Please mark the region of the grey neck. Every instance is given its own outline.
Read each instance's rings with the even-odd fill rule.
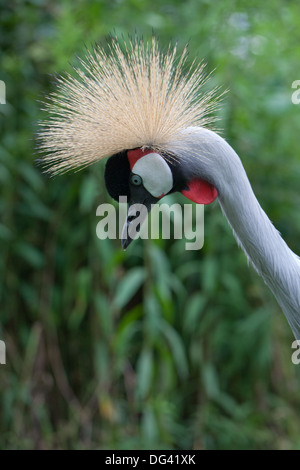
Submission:
[[[243,166],[238,156],[226,141],[213,132],[200,128],[187,130],[185,140],[177,143],[178,147],[175,151],[176,143],[172,150],[182,157],[183,164],[190,178],[198,176],[212,183],[218,189],[218,199],[223,212],[232,228],[238,243],[244,251],[256,270],[262,277],[273,293],[286,316],[296,338],[300,340],[300,259],[291,251],[260,206],[254,194]]]

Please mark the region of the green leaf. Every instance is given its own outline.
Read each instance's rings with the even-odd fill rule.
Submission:
[[[183,379],[187,377],[188,373],[188,365],[185,351],[183,343],[181,337],[173,327],[163,319],[162,319],[160,323],[160,327],[162,332],[166,339],[172,352],[173,356],[177,369],[178,375]]]
[[[18,242],[15,249],[17,254],[24,259],[27,263],[35,268],[39,269],[43,267],[44,265],[45,260],[44,259],[44,255],[35,247],[31,244],[26,242]]]
[[[153,354],[151,348],[146,348],[142,350],[137,363],[137,397],[143,399],[149,392],[151,386],[153,375]]]
[[[101,325],[101,331],[104,336],[108,337],[112,334],[113,328],[113,319],[111,309],[107,298],[102,292],[97,292],[94,296],[94,304],[96,313],[98,317],[99,324]]]
[[[130,353],[130,347],[134,340],[135,335],[141,331],[141,323],[137,321],[129,323],[123,328],[117,331],[114,337],[113,345],[116,357],[118,361],[118,366],[119,370],[122,370],[123,364],[127,360]]]
[[[207,301],[205,296],[201,293],[195,293],[187,302],[186,307],[184,313],[183,323],[184,331],[187,333],[191,333],[196,330],[202,313],[203,312]]]
[[[202,375],[202,376],[204,387],[209,398],[212,398],[217,397],[218,393],[219,395],[219,390],[218,377],[215,369],[213,365],[209,363],[207,363],[203,366]]]
[[[155,443],[159,432],[158,428],[158,424],[156,418],[153,408],[151,406],[147,406],[143,412],[142,421],[142,433],[143,435],[146,448],[151,448],[151,444]]]
[[[156,336],[158,331],[161,318],[161,307],[158,301],[156,296],[150,291],[145,297],[143,303],[145,315],[146,327],[147,331],[146,332],[150,339],[154,339]]]
[[[91,175],[89,175],[89,176],[85,178],[81,186],[80,191],[80,210],[83,212],[87,212],[92,211],[95,200],[97,193],[97,188],[98,184],[96,178]]]
[[[128,272],[126,274],[118,285],[116,291],[113,303],[116,308],[120,309],[124,307],[132,298],[136,294],[138,290],[142,285],[144,281],[146,276],[146,272],[144,268],[138,267],[139,268],[134,268]]]

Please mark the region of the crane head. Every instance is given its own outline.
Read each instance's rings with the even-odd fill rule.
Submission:
[[[153,206],[165,196],[173,192],[180,192],[189,199],[197,203],[204,204],[208,204],[217,198],[217,191],[215,187],[206,181],[199,178],[188,179],[185,169],[186,162],[182,162],[176,157],[171,158],[167,156],[163,156],[149,149],[144,150],[139,148],[115,154],[107,160],[105,171],[105,181],[107,190],[111,197],[118,201],[121,196],[125,196],[128,201],[127,217],[122,232],[122,246],[125,250],[134,238],[133,233],[135,228],[135,234],[140,230],[140,226],[147,216]],[[134,224],[138,216],[139,225]]]
[[[125,235],[134,222],[133,204],[142,204],[146,210],[145,217],[155,203],[171,192],[179,191],[194,202],[207,204],[216,198],[217,192],[206,177],[204,167],[203,180],[193,176],[189,170],[196,159],[195,155],[183,158],[182,152],[185,142],[187,129],[205,129],[216,121],[213,112],[218,106],[220,96],[218,87],[210,91],[202,91],[209,77],[205,74],[205,63],[187,65],[187,46],[177,58],[177,47],[170,47],[163,53],[155,39],[145,43],[137,38],[124,45],[115,39],[105,48],[97,46],[79,61],[79,66],[74,68],[74,73],[58,77],[56,91],[46,98],[44,105],[49,117],[39,123],[38,146],[43,155],[41,161],[47,173],[54,175],[74,169],[83,168],[100,160],[108,158],[105,175],[106,186],[110,195],[116,200],[125,195],[129,203],[127,221],[124,228],[123,247],[127,247],[132,238]],[[177,150],[171,150],[177,144]]]

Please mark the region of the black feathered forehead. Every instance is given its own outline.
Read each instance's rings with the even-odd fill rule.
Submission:
[[[107,190],[110,196],[118,202],[120,196],[130,197],[129,181],[130,171],[131,173],[129,162],[127,156],[127,151],[123,151],[112,156],[107,160],[105,168],[105,172],[104,177]]]

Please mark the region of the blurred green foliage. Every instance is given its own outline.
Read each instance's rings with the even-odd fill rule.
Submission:
[[[218,2],[203,0],[95,0],[87,1],[13,0],[9,3],[0,0],[0,79],[7,84],[7,105],[0,105],[0,180],[1,184],[0,257],[0,338],[7,343],[7,365],[0,365],[0,448],[121,449],[300,449],[299,394],[299,367],[291,363],[292,334],[282,313],[264,283],[248,265],[216,203],[205,209],[205,244],[201,251],[185,251],[185,240],[136,241],[123,253],[118,240],[99,240],[96,236],[96,207],[103,202],[111,202],[104,188],[102,162],[81,172],[48,179],[35,164],[36,155],[34,139],[35,123],[43,117],[39,101],[53,88],[51,75],[68,70],[76,55],[95,42],[103,42],[110,32],[118,36],[137,33],[148,39],[155,32],[163,47],[176,40],[182,48],[189,40],[190,56],[206,60],[209,71],[216,69],[210,86],[221,84],[229,89],[220,112],[222,133],[240,155],[258,199],[292,249],[299,253],[300,154],[299,129],[300,107],[291,103],[292,82],[300,78],[300,22],[297,1],[252,2],[229,0]]]

